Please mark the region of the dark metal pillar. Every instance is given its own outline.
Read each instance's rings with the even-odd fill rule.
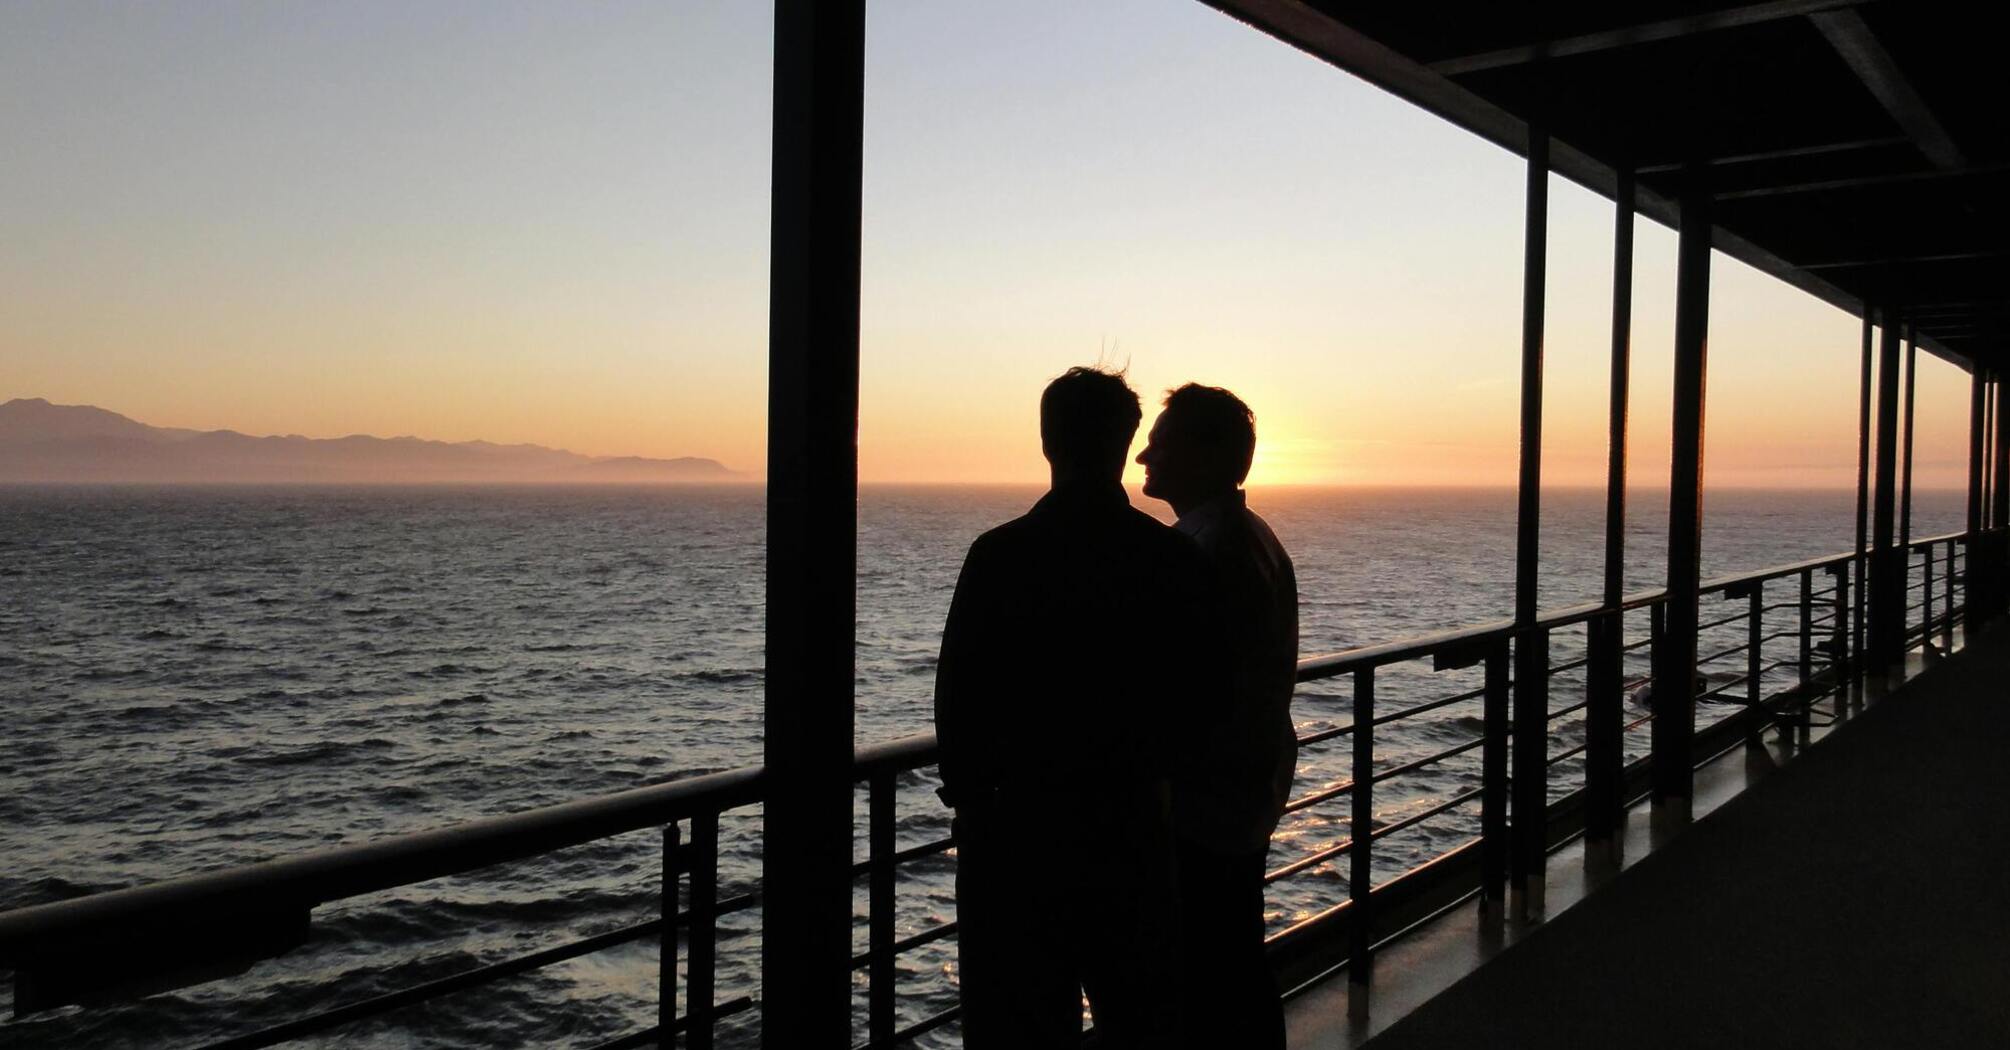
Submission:
[[[1621,167],[1616,188],[1610,372],[1608,457],[1602,602],[1609,612],[1589,622],[1587,681],[1586,746],[1587,841],[1604,846],[1614,843],[1623,813],[1621,778],[1623,771],[1623,614],[1617,611],[1623,599],[1626,455],[1629,390],[1635,184],[1630,165]],[[1587,861],[1593,861],[1599,850],[1586,850]]]
[[[1685,802],[1691,798],[1702,517],[1702,490],[1711,238],[1708,191],[1692,182],[1681,198],[1675,331],[1671,474],[1665,630],[1655,654],[1652,736],[1652,789],[1656,802]]]
[[[857,466],[858,346],[864,33],[864,0],[781,0],[776,4],[772,160],[766,646],[765,765],[771,777],[763,843],[762,1040],[770,1048],[849,1046],[851,1034],[851,852]]]
[[[1978,622],[2004,614],[2010,607],[2010,537],[2002,532],[2010,520],[2010,422],[2006,417],[2002,400],[2004,377],[2001,371],[1992,370],[1990,374],[1990,432],[1984,436],[1990,441],[1992,468],[1989,472],[1990,497],[1988,502],[1990,535],[1984,546],[1984,556],[1969,567],[1972,575],[1979,576],[1982,585],[1978,590],[1986,596]]]
[[[1990,419],[1994,424],[1992,438],[1995,442],[1996,468],[1990,474],[1990,528],[2000,529],[2010,522],[2010,485],[2006,485],[2006,479],[2010,479],[2010,434],[2004,433],[2004,374],[1993,369],[1990,373]]]
[[[1868,522],[1868,492],[1872,382],[1873,306],[1867,299],[1862,306],[1859,424],[1854,542],[1850,573],[1854,576],[1856,591],[1854,603],[1845,603],[1845,612],[1853,616],[1854,624],[1839,632],[1838,637],[1848,645],[1848,654],[1839,654],[1838,665],[1859,669],[1865,666],[1864,653],[1865,634],[1864,621],[1867,569],[1866,551]],[[1850,579],[1846,576],[1842,581],[1846,586]]]
[[[1537,620],[1543,395],[1544,314],[1546,283],[1546,242],[1549,141],[1547,129],[1533,122],[1529,128],[1527,160],[1515,617],[1514,670],[1511,890],[1517,912],[1525,916],[1542,908],[1546,848],[1548,678],[1546,637],[1531,627]]]
[[[1879,673],[1901,658],[1903,650],[1903,559],[1894,547],[1897,478],[1899,386],[1899,331],[1891,311],[1887,307],[1879,341],[1875,455],[1870,570],[1868,668]]]
[[[1902,453],[1902,468],[1898,524],[1900,547],[1909,549],[1911,539],[1915,420],[1917,348],[1912,322],[1907,321],[1905,336],[1903,394]]]
[[[1965,527],[1967,532],[1973,533],[1982,527],[1982,480],[1984,465],[1983,419],[1984,415],[1984,382],[1979,365],[1971,367],[1970,415],[1966,512]]]

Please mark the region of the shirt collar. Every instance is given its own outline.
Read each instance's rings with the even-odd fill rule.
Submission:
[[[1072,482],[1053,488],[1036,502],[1032,510],[1036,513],[1106,511],[1130,506],[1128,496],[1119,482],[1113,481]]]
[[[1246,495],[1243,489],[1235,489],[1228,493],[1191,509],[1176,520],[1175,528],[1192,537],[1198,538],[1222,521],[1223,517],[1246,508]]]

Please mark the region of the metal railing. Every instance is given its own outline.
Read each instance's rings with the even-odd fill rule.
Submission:
[[[1549,613],[1524,626],[1501,622],[1300,661],[1298,682],[1347,681],[1351,720],[1301,735],[1301,759],[1344,737],[1351,745],[1346,775],[1294,797],[1286,810],[1296,814],[1348,800],[1347,835],[1310,845],[1266,874],[1268,884],[1347,868],[1345,897],[1270,936],[1272,956],[1289,987],[1344,965],[1363,982],[1377,945],[1431,912],[1474,893],[1498,902],[1509,876],[1526,877],[1551,847],[1581,831],[1609,832],[1627,802],[1644,792],[1646,757],[1627,759],[1627,740],[1655,717],[1646,676],[1625,674],[1625,661],[1660,641],[1666,592],[1649,590],[1611,606],[1592,604]],[[661,938],[657,1023],[598,1046],[711,1046],[718,1023],[754,1006],[752,995],[717,1000],[718,920],[761,903],[757,886],[720,895],[720,815],[761,804],[770,785],[763,769],[745,767],[383,840],[15,910],[0,916],[0,967],[14,970],[17,1016],[72,1002],[128,997],[234,973],[304,942],[314,907],[644,830],[662,830],[663,908],[660,916],[210,1043],[209,1050],[243,1050],[271,1046],[626,943]],[[1704,759],[1771,724],[1804,724],[1817,701],[1836,692],[1853,666],[1850,587],[1860,586],[1864,558],[1843,554],[1705,582],[1701,596],[1737,604],[1735,612],[1701,620],[1699,671],[1743,660],[1694,696],[1731,712],[1697,729]],[[956,1005],[900,1027],[896,961],[901,955],[956,935],[954,919],[900,937],[895,918],[900,867],[953,851],[949,836],[900,849],[895,838],[899,779],[937,761],[932,733],[857,750],[851,779],[866,791],[866,853],[850,874],[865,883],[867,948],[850,961],[867,979],[866,1048],[896,1046],[957,1019]],[[1949,645],[1966,606],[1964,534],[1921,539],[1909,545],[1908,641]],[[1428,660],[1428,674],[1478,668],[1481,684],[1377,711],[1377,678]],[[1461,838],[1378,880],[1377,843],[1444,821],[1460,821]],[[1377,754],[1378,731],[1397,724],[1456,730],[1477,713],[1481,729],[1412,758]],[[1541,687],[1516,693],[1508,657],[1516,645],[1536,646]],[[1392,809],[1381,798],[1413,777],[1454,768],[1454,790],[1414,789]],[[1580,678],[1584,695],[1552,710],[1547,697],[1555,683]],[[1582,654],[1550,663],[1553,637],[1573,645],[1582,627]],[[1647,636],[1626,639],[1628,616],[1649,619]],[[1553,770],[1582,766],[1582,782],[1552,781]],[[1552,753],[1559,724],[1580,739]],[[680,939],[686,987],[677,988]]]

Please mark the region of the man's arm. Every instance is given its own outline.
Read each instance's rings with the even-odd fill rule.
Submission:
[[[986,745],[988,735],[980,728],[987,709],[986,689],[991,679],[985,655],[991,633],[990,614],[996,597],[991,591],[988,550],[981,538],[967,553],[946,619],[937,667],[934,696],[934,719],[940,752],[941,798],[953,808],[976,800],[995,780],[995,760]]]

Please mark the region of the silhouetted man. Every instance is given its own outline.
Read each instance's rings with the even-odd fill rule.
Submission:
[[[1297,589],[1292,562],[1265,521],[1247,508],[1243,489],[1256,445],[1253,412],[1228,390],[1189,384],[1169,393],[1138,462],[1146,468],[1145,494],[1167,501],[1178,515],[1176,529],[1194,538],[1216,569],[1232,672],[1225,690],[1207,699],[1192,725],[1195,735],[1173,787],[1178,861],[1186,1046],[1284,1050],[1282,1006],[1264,952],[1264,876],[1269,839],[1281,815],[1295,771],[1296,743],[1290,712],[1297,651]]]
[[[1163,1048],[1178,1040],[1168,735],[1196,699],[1222,687],[1227,670],[1209,629],[1211,572],[1192,541],[1130,506],[1119,481],[1141,416],[1138,399],[1121,376],[1077,367],[1052,382],[1041,397],[1041,435],[1053,486],[1026,515],[985,533],[968,551],[945,628],[934,697],[945,801],[954,808],[964,1043],[973,1050],[1022,1050],[1079,1045],[1083,991],[1087,991],[1102,1047]]]

